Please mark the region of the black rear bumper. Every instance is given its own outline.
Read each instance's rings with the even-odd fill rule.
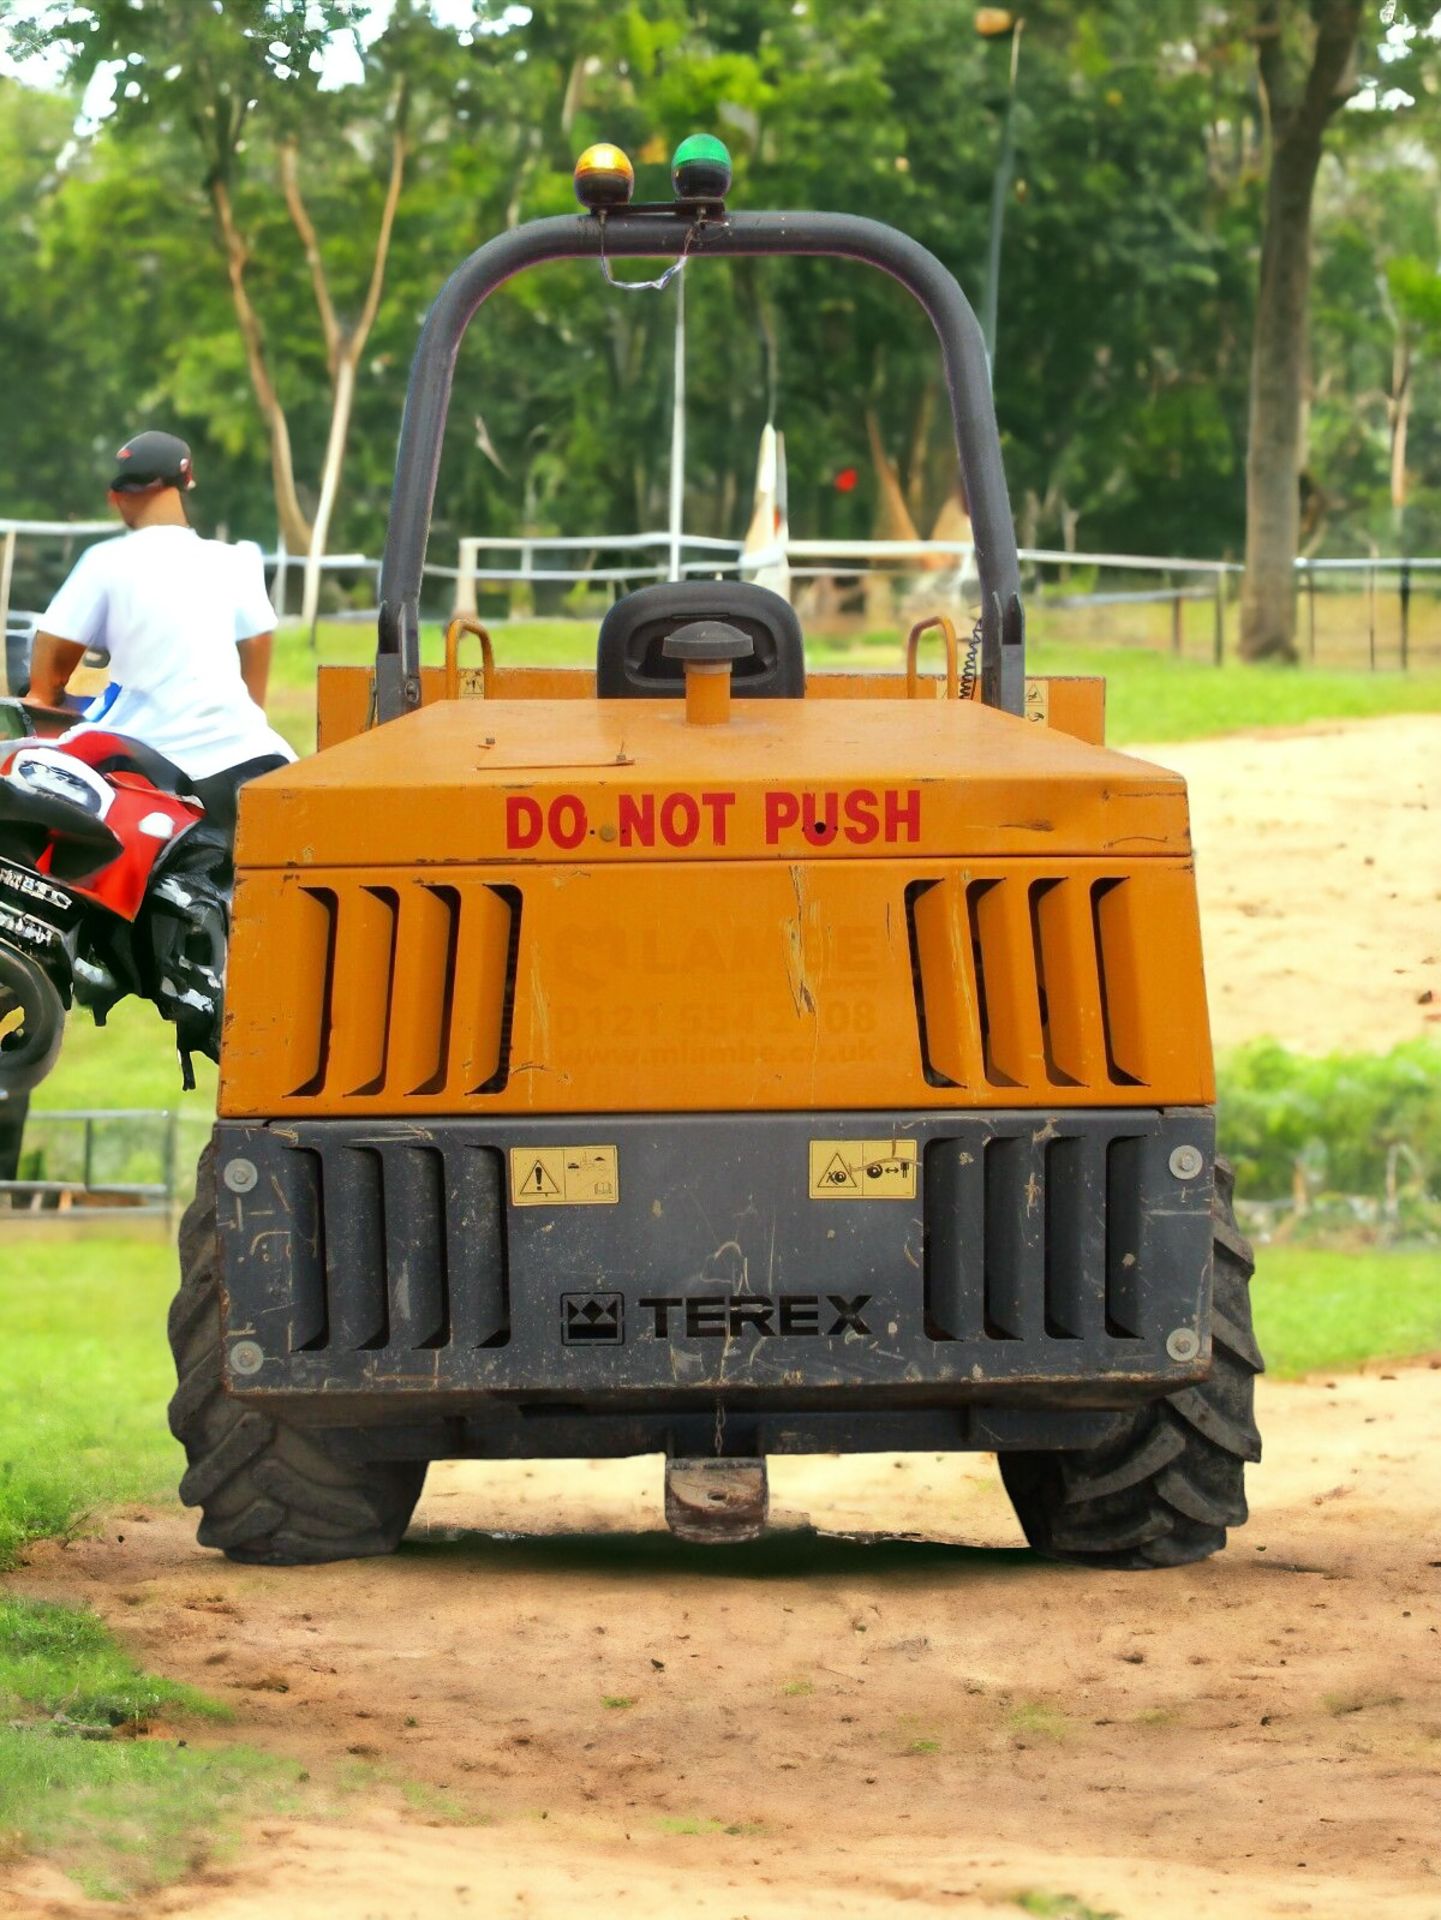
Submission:
[[[295,1416],[341,1422],[450,1421],[450,1451],[625,1452],[692,1419],[761,1422],[764,1451],[846,1444],[834,1423],[864,1412],[900,1446],[891,1414],[925,1435],[914,1444],[1005,1445],[982,1407],[1118,1407],[1174,1389],[1208,1369],[1214,1114],[1207,1108],[1061,1113],[790,1114],[379,1122],[219,1123],[215,1138],[228,1388],[238,1396],[283,1400]],[[540,1427],[570,1436],[564,1447],[521,1440]]]

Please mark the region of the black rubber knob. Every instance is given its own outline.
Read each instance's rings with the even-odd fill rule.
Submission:
[[[685,625],[664,638],[662,651],[665,657],[691,663],[723,663],[753,656],[755,649],[753,638],[734,626],[718,620],[703,620]]]

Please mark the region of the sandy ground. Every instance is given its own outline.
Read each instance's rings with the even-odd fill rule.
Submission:
[[[1441,1501],[1441,1371],[1421,1367],[1262,1389],[1268,1460],[1252,1475],[1253,1519],[1223,1556],[1197,1569],[1132,1577],[1047,1566],[1023,1550],[989,1460],[925,1457],[778,1462],[773,1491],[790,1524],[754,1548],[684,1549],[661,1530],[659,1462],[438,1467],[407,1546],[396,1559],[304,1572],[242,1569],[197,1549],[180,1514],[125,1515],[95,1542],[37,1548],[14,1584],[23,1593],[95,1605],[145,1663],[233,1701],[237,1736],[302,1759],[321,1781],[356,1760],[445,1796],[442,1812],[364,1791],[342,1824],[265,1822],[239,1857],[146,1904],[146,1913],[199,1920],[410,1920],[410,1916],[615,1914],[757,1920],[920,1913],[1017,1914],[1017,1893],[1072,1894],[1103,1915],[1239,1920],[1275,1915],[1441,1920]],[[85,1909],[66,1881],[33,1866],[0,1880],[0,1911],[25,1917]]]
[[[1130,749],[1186,775],[1190,787],[1213,1029],[1219,1047],[1269,1035],[1300,1051],[1380,1050],[1425,1033],[1441,1040],[1441,715],[1415,715],[1229,736],[1221,739]]]

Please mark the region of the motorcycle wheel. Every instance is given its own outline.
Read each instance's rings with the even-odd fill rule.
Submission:
[[[54,982],[34,958],[0,942],[0,1102],[29,1092],[43,1081],[59,1055],[66,1013]]]

